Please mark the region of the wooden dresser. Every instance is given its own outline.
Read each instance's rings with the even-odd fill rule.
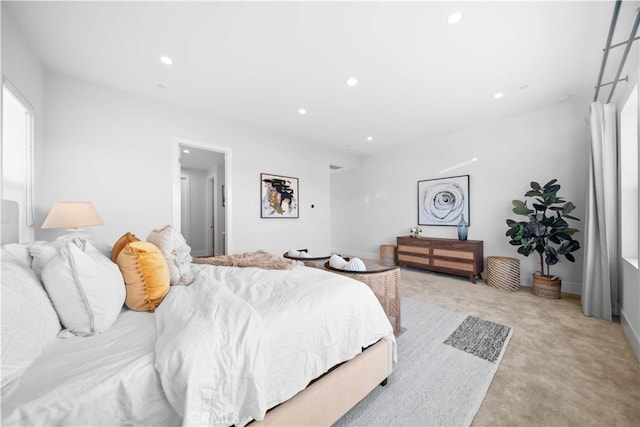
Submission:
[[[468,276],[471,282],[475,283],[476,276],[480,278],[483,270],[483,241],[468,240],[464,241],[452,239],[420,237],[414,238],[407,236],[397,237],[397,260],[399,265],[464,276]]]

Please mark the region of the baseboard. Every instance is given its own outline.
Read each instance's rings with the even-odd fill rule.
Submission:
[[[620,307],[620,321],[621,325],[630,344],[639,362],[640,362],[640,336],[633,326],[629,321],[622,307]]]
[[[580,282],[576,282],[566,281],[562,280],[562,293],[570,294],[580,296],[582,291],[582,285]]]

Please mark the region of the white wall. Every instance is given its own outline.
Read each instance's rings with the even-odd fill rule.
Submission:
[[[367,158],[358,170],[339,172],[332,177],[331,242],[335,252],[378,258],[380,244],[395,243],[395,237],[408,234],[409,228],[417,224],[417,181],[427,179],[470,174],[470,215],[469,240],[484,240],[484,256],[511,256],[521,259],[521,282],[531,285],[531,275],[539,265],[537,254],[525,258],[517,254],[505,235],[507,218],[519,218],[511,212],[513,199],[522,199],[532,179],[543,184],[556,177],[562,186],[559,194],[576,205],[575,216],[584,220],[586,165],[586,104],[564,103],[535,113],[521,116],[407,146],[400,146],[395,150]],[[551,274],[560,275],[563,280],[563,292],[581,293],[582,251],[577,251],[575,264],[565,261],[551,268]],[[456,227],[423,227],[422,236],[457,238]],[[469,162],[473,157],[479,160],[457,168],[445,171],[454,166]],[[582,232],[575,237],[582,242]]]
[[[354,163],[346,156],[284,137],[218,121],[209,116],[172,108],[115,90],[54,73],[48,73],[46,81],[46,107],[47,123],[44,142],[35,152],[42,164],[37,176],[39,190],[36,197],[36,224],[40,224],[53,202],[61,200],[92,200],[106,224],[88,230],[96,239],[111,242],[128,230],[144,239],[151,229],[170,222],[172,213],[171,145],[173,138],[198,141],[232,149],[233,223],[229,238],[234,253],[259,249],[281,253],[293,247],[305,246],[316,252],[326,253],[329,248],[329,163]],[[260,219],[260,172],[266,172],[298,177],[300,181],[300,218],[294,220]],[[38,230],[35,238],[52,238],[54,232]],[[315,203],[316,209],[308,208],[311,203]]]

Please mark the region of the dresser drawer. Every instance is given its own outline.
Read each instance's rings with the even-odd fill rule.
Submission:
[[[471,282],[475,283],[476,277],[480,277],[483,270],[483,242],[470,240],[462,241],[455,239],[430,238],[426,237],[415,238],[404,236],[397,238],[397,257],[398,265],[418,268],[469,277]]]

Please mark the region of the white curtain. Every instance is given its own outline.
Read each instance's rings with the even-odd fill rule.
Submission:
[[[618,279],[617,182],[617,146],[615,105],[593,102],[590,107],[589,124],[589,165],[586,202],[586,214],[584,226],[584,258],[582,299],[583,313],[588,316],[593,316],[612,321],[612,314],[617,314]]]

